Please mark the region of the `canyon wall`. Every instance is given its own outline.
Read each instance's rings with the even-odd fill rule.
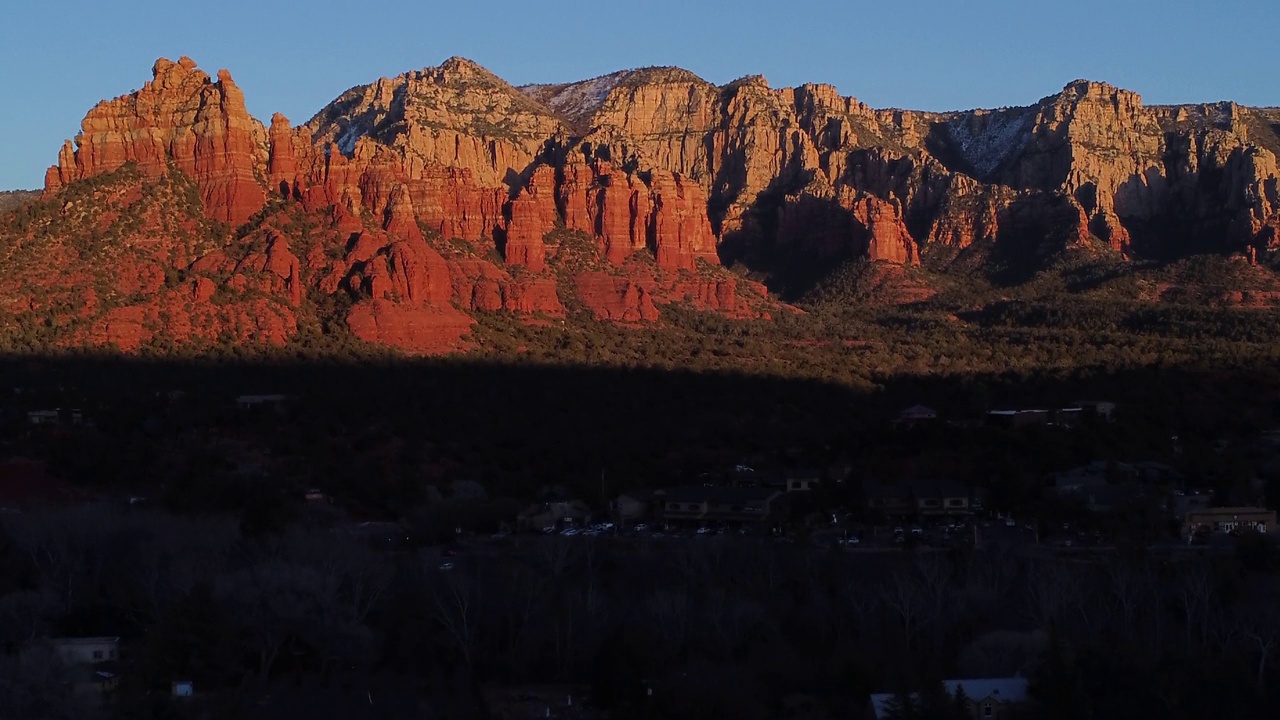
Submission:
[[[901,266],[1000,250],[1035,259],[1069,247],[1126,258],[1175,256],[1192,252],[1242,252],[1251,258],[1280,248],[1277,112],[1232,104],[1145,107],[1137,93],[1082,79],[1027,107],[942,113],[873,109],[825,84],[774,89],[759,75],[718,86],[676,67],[624,71],[582,82],[515,88],[470,60],[458,59],[350,89],[298,127],[277,113],[267,128],[247,114],[243,95],[225,69],[212,78],[186,59],[157,61],[141,90],[96,105],[45,175],[48,199],[74,183],[130,167],[151,184],[178,174],[191,181],[198,211],[208,220],[242,228],[217,248],[179,242],[171,254],[179,272],[218,267],[189,290],[199,302],[214,289],[257,290],[279,297],[283,322],[272,326],[271,338],[285,336],[309,298],[345,293],[353,300],[346,325],[358,337],[420,352],[468,347],[472,313],[494,311],[561,318],[567,311],[561,297],[577,296],[598,319],[655,322],[664,303],[679,302],[741,318],[769,314],[765,290],[717,267],[727,259],[767,277],[802,259],[824,268],[854,257]],[[295,208],[320,224],[309,239],[293,236],[280,215]],[[573,236],[587,241],[588,257],[570,261]]]

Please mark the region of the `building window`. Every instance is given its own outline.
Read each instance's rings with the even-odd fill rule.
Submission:
[[[102,660],[104,655],[103,651],[99,650],[95,650],[92,654],[94,660]]]
[[[964,506],[966,501],[962,499],[953,498],[947,500],[947,505],[950,507],[960,507]]]
[[[988,718],[993,717],[993,706],[989,701],[983,705],[983,717]]]

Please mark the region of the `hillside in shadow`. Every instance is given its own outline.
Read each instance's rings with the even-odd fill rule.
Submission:
[[[31,637],[117,637],[129,664],[110,700],[116,717],[173,717],[172,708],[205,708],[207,717],[304,717],[322,702],[353,717],[494,718],[510,697],[542,713],[544,699],[572,694],[584,717],[688,718],[849,717],[881,688],[924,687],[938,677],[1032,677],[1038,691],[1077,671],[1119,719],[1157,700],[1165,676],[1193,688],[1187,707],[1204,709],[1227,687],[1240,714],[1275,702],[1276,668],[1260,666],[1237,626],[1276,637],[1275,547],[1242,542],[1236,552],[1170,563],[1129,549],[1084,559],[998,543],[971,548],[850,551],[829,547],[833,512],[866,530],[865,491],[878,482],[943,478],[986,491],[987,512],[1011,513],[1049,528],[1088,520],[1132,544],[1169,534],[1160,521],[1128,511],[1101,520],[1041,501],[1046,473],[1101,460],[1176,463],[1189,484],[1230,495],[1246,476],[1216,446],[1275,426],[1280,379],[1272,363],[1246,360],[1209,369],[1153,364],[1122,370],[1082,368],[1069,372],[897,374],[870,388],[817,380],[734,373],[468,361],[188,362],[83,356],[0,359],[0,492],[9,492],[15,469],[44,464],[51,499],[79,501],[0,514],[0,644],[32,657]],[[815,467],[826,479],[811,496],[791,499],[784,534],[550,536],[497,530],[537,501],[574,496],[600,518],[620,493],[713,480],[739,463],[765,471]],[[991,408],[1057,408],[1087,397],[1117,402],[1114,418],[1073,426],[996,427],[981,420]],[[23,709],[72,703],[57,684],[18,663],[17,652],[0,656],[0,707]],[[1202,573],[1212,612],[1183,618],[1167,602]],[[892,427],[895,414],[914,402],[930,404],[945,421],[930,428]],[[172,677],[193,678],[198,694],[190,701],[169,698]],[[1066,671],[1044,661],[1066,641],[1074,659]],[[798,696],[816,708],[810,716],[774,712]],[[1154,602],[1113,603],[1120,587]],[[902,597],[912,602],[918,624],[902,621]],[[1280,476],[1273,474],[1266,494],[1274,504]]]
[[[677,484],[744,462],[764,467],[822,466],[876,457],[879,434],[899,410],[923,402],[959,421],[980,420],[986,410],[1003,407],[1061,406],[1085,397],[1118,401],[1136,430],[1115,431],[1115,443],[1157,444],[1178,432],[1215,435],[1234,429],[1268,427],[1280,379],[1272,368],[1248,365],[1209,371],[1156,366],[1115,372],[1103,370],[975,375],[897,376],[867,391],[823,381],[723,373],[485,363],[470,361],[391,361],[362,363],[210,363],[133,360],[106,356],[71,359],[8,359],[1,362],[5,435],[0,454],[46,458],[55,474],[86,489],[144,493],[185,488],[204,498],[200,477],[215,485],[230,477],[270,478],[266,486],[292,494],[316,486],[375,511],[394,514],[428,500],[426,486],[475,479],[493,495],[530,499],[546,486],[561,486],[596,502],[630,489]],[[84,424],[48,429],[30,426],[28,412],[53,408],[81,411]],[[286,395],[279,411],[237,407],[238,395]]]

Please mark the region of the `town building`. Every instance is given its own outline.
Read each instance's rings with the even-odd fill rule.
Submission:
[[[779,489],[768,487],[725,487],[686,486],[659,490],[654,493],[659,521],[670,523],[687,523],[692,524],[719,523],[759,525],[780,523],[785,517],[785,493]]]
[[[1028,679],[1020,677],[992,679],[960,679],[944,680],[943,684],[948,694],[955,698],[959,689],[963,688],[964,694],[969,700],[972,720],[1002,720],[1015,717],[1020,708],[1028,702]],[[890,710],[895,698],[895,693],[878,693],[870,696],[866,715],[869,720],[884,720],[890,716]],[[918,695],[912,695],[913,699],[918,699]]]
[[[796,469],[785,472],[785,488],[787,492],[808,492],[816,489],[821,482],[821,472],[815,469]]]
[[[56,426],[61,425],[78,426],[82,424],[84,418],[82,410],[78,409],[65,410],[60,408],[52,409],[38,409],[27,412],[27,420],[29,424],[39,426]]]
[[[99,709],[106,703],[110,693],[117,687],[119,680],[119,637],[64,637],[40,639],[30,642],[22,649],[20,660],[26,667],[34,666],[53,669],[84,711]]]
[[[643,489],[620,494],[613,504],[614,521],[629,524],[647,521],[653,517],[654,511],[653,505],[655,496],[653,490],[647,490]]]
[[[564,524],[585,522],[590,516],[590,509],[585,503],[579,500],[564,498],[551,498],[546,501],[532,504],[517,515],[517,530],[525,531],[529,530],[537,531],[558,527]]]
[[[266,408],[278,411],[282,411],[288,399],[287,395],[279,394],[266,394],[264,395],[241,395],[236,398],[236,406],[243,410],[247,410],[261,408]]]
[[[1052,411],[1045,409],[999,409],[989,411],[987,415],[988,424],[1001,427],[1019,428],[1034,425],[1048,425],[1054,417]]]
[[[894,424],[903,427],[911,427],[935,422],[938,418],[938,414],[936,410],[924,405],[918,404],[910,407],[902,411],[896,416]]]
[[[946,480],[927,480],[908,483],[870,486],[866,490],[867,509],[875,511],[887,518],[930,517],[958,517],[970,515],[974,512],[976,498],[974,492],[959,483]]]
[[[1111,421],[1114,412],[1117,406],[1115,402],[1099,400],[1076,400],[1071,405],[1081,408],[1085,413],[1106,421]]]
[[[1239,533],[1251,531],[1266,533],[1276,532],[1276,511],[1253,507],[1220,507],[1193,511],[1186,514],[1183,526],[1184,533],[1187,537],[1205,533]]]

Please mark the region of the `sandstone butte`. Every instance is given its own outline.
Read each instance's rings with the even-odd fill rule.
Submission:
[[[1127,258],[1166,255],[1172,247],[1256,255],[1280,249],[1279,113],[1234,105],[1144,106],[1137,93],[1083,80],[1026,107],[944,113],[873,109],[822,84],[776,89],[756,75],[719,87],[676,67],[630,70],[576,83],[515,88],[474,63],[460,58],[348,90],[301,127],[276,113],[268,128],[247,114],[243,95],[224,69],[215,80],[184,58],[156,61],[152,80],[137,91],[93,107],[46,175],[46,196],[131,163],[145,179],[160,179],[174,167],[194,183],[205,218],[243,228],[228,247],[184,250],[181,270],[203,272],[184,301],[203,303],[216,292],[258,289],[279,300],[277,308],[247,310],[273,343],[291,335],[311,293],[351,295],[347,326],[360,338],[423,354],[466,348],[474,312],[501,311],[557,317],[567,313],[560,297],[575,294],[598,320],[656,322],[665,303],[676,302],[737,317],[765,317],[776,304],[762,288],[718,267],[722,256],[768,272],[767,257],[809,257],[832,263],[851,257],[911,266],[933,251],[1006,246],[1036,251],[1043,246],[1089,248]],[[324,226],[317,234],[328,249],[297,250],[302,242],[272,217],[283,207],[299,207]],[[584,266],[561,263],[558,241],[567,231],[590,239],[595,253]],[[159,300],[99,322],[102,327],[135,327]],[[98,328],[97,338],[139,335]]]

